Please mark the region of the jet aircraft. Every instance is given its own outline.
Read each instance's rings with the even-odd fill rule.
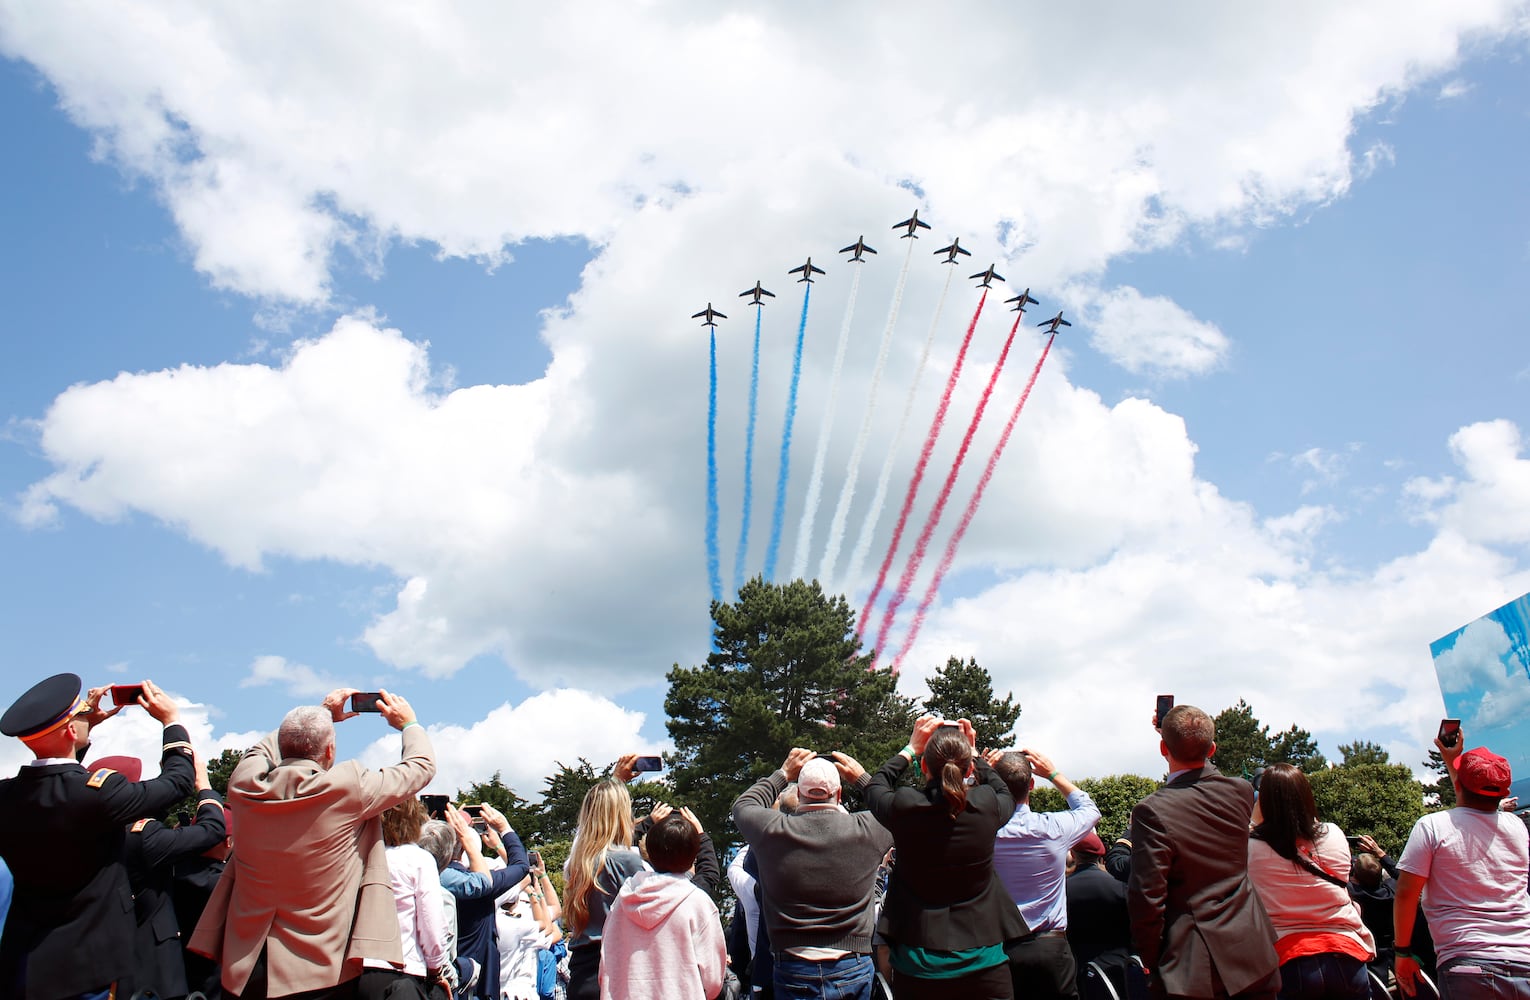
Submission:
[[[947,254],[946,258],[942,263],[955,263],[958,255],[963,255],[970,256],[970,252],[960,246],[958,237],[953,239],[950,245],[934,251],[934,255]]]
[[[861,234],[856,242],[846,247],[839,251],[841,253],[854,252],[848,262],[861,262],[865,260],[863,253],[869,253],[874,255],[878,252],[864,242],[864,236]]]
[[[1022,313],[1025,311],[1024,307],[1028,304],[1039,304],[1039,301],[1030,295],[1030,289],[1029,287],[1019,295],[1009,299],[1005,300],[1005,304],[1015,303],[1014,311]]]
[[[813,265],[810,256],[804,265],[789,270],[787,274],[800,273],[804,276],[798,279],[798,283],[806,282],[813,283],[812,274],[825,274],[824,270]]]
[[[892,227],[894,230],[907,228],[907,232],[903,233],[899,238],[918,238],[917,229],[920,228],[929,229],[930,225],[919,220],[918,213],[916,210],[910,218],[896,224]]]
[[[1067,326],[1071,327],[1072,324],[1062,318],[1064,312],[1060,311],[1057,316],[1037,324],[1038,328],[1044,326],[1049,328],[1047,332],[1050,334],[1055,334],[1059,332],[1059,327],[1063,326]]]
[[[971,279],[982,279],[979,283],[979,287],[990,288],[992,280],[1005,281],[1004,276],[996,272],[995,265],[992,265],[986,270],[970,276]]]
[[[711,303],[709,302],[704,310],[700,311],[690,318],[704,318],[703,326],[717,327],[715,320],[721,318],[727,318],[726,314],[721,313],[713,308]]]
[[[762,296],[775,297],[774,293],[764,289],[761,282],[757,280],[756,285],[752,288],[739,293],[739,297],[744,297],[753,296],[752,300],[747,305],[763,306]]]

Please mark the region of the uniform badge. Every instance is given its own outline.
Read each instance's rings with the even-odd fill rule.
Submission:
[[[139,833],[143,831],[151,820],[148,817],[135,822],[130,829],[130,832]]]
[[[94,788],[101,788],[104,784],[108,777],[119,772],[111,768],[102,767],[93,772],[87,782],[88,786]]]

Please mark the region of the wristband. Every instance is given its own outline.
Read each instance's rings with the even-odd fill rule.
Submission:
[[[1048,781],[1054,784],[1056,783],[1056,780],[1060,772],[1054,769],[1047,776]]]
[[[412,720],[400,727],[400,732],[412,726],[416,726],[420,725],[417,720]]]
[[[1416,961],[1416,957],[1409,946],[1398,946],[1394,945],[1394,956],[1400,958],[1406,958]]]
[[[915,760],[918,755],[914,751],[910,743],[898,752],[898,753],[905,756],[911,761]]]

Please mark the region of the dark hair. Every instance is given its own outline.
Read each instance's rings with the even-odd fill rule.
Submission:
[[[678,810],[670,813],[653,825],[644,837],[644,845],[649,863],[657,872],[678,873],[688,870],[694,862],[700,848],[700,835],[690,821]]]
[[[1254,836],[1267,842],[1279,856],[1296,862],[1299,841],[1311,842],[1318,836],[1319,828],[1315,803],[1310,784],[1305,774],[1293,765],[1283,763],[1269,766],[1263,776],[1259,801],[1263,819],[1253,832]]]
[[[1368,890],[1375,890],[1381,886],[1383,878],[1383,868],[1379,860],[1373,855],[1366,853],[1357,854],[1353,859],[1351,877],[1355,883]]]
[[[429,817],[423,805],[415,798],[410,798],[386,810],[382,815],[382,832],[385,845],[391,847],[417,843],[420,839],[424,824],[429,821]]]
[[[954,726],[942,726],[930,738],[926,745],[923,758],[923,766],[932,786],[938,783],[946,800],[951,818],[957,817],[966,807],[967,791],[965,779],[971,765],[972,748],[963,732]]]
[[[1011,751],[1003,754],[994,766],[994,770],[1006,784],[1017,806],[1028,801],[1032,777],[1032,770],[1029,759],[1022,753]]]
[[[1210,754],[1215,741],[1215,723],[1205,712],[1191,705],[1177,705],[1165,714],[1160,724],[1160,732],[1163,742],[1174,759],[1186,763],[1204,761]]]

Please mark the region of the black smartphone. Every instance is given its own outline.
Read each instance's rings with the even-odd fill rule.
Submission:
[[[1174,695],[1158,695],[1156,701],[1154,720],[1155,727],[1161,727],[1164,718],[1174,705]]]
[[[661,757],[657,756],[638,756],[634,762],[633,769],[636,772],[656,772],[663,769],[663,765]]]
[[[381,696],[380,692],[357,692],[350,697],[350,711],[364,713],[376,713],[381,711],[379,701]]]
[[[114,706],[121,706],[138,705],[138,700],[144,690],[141,684],[133,685],[112,685],[109,690]]]
[[[528,857],[530,865],[533,869],[540,868],[542,863],[539,851],[533,850],[529,852]]]
[[[1352,852],[1352,853],[1360,848],[1360,838],[1356,836],[1347,836],[1347,840]]]
[[[466,804],[461,807],[462,812],[472,819],[477,820],[482,816],[483,808],[483,804]]]
[[[1438,732],[1438,738],[1445,747],[1453,747],[1457,745],[1460,735],[1461,720],[1448,718],[1442,720]]]
[[[423,794],[418,797],[432,819],[439,819],[444,817],[445,810],[449,803],[449,796],[445,794]]]

